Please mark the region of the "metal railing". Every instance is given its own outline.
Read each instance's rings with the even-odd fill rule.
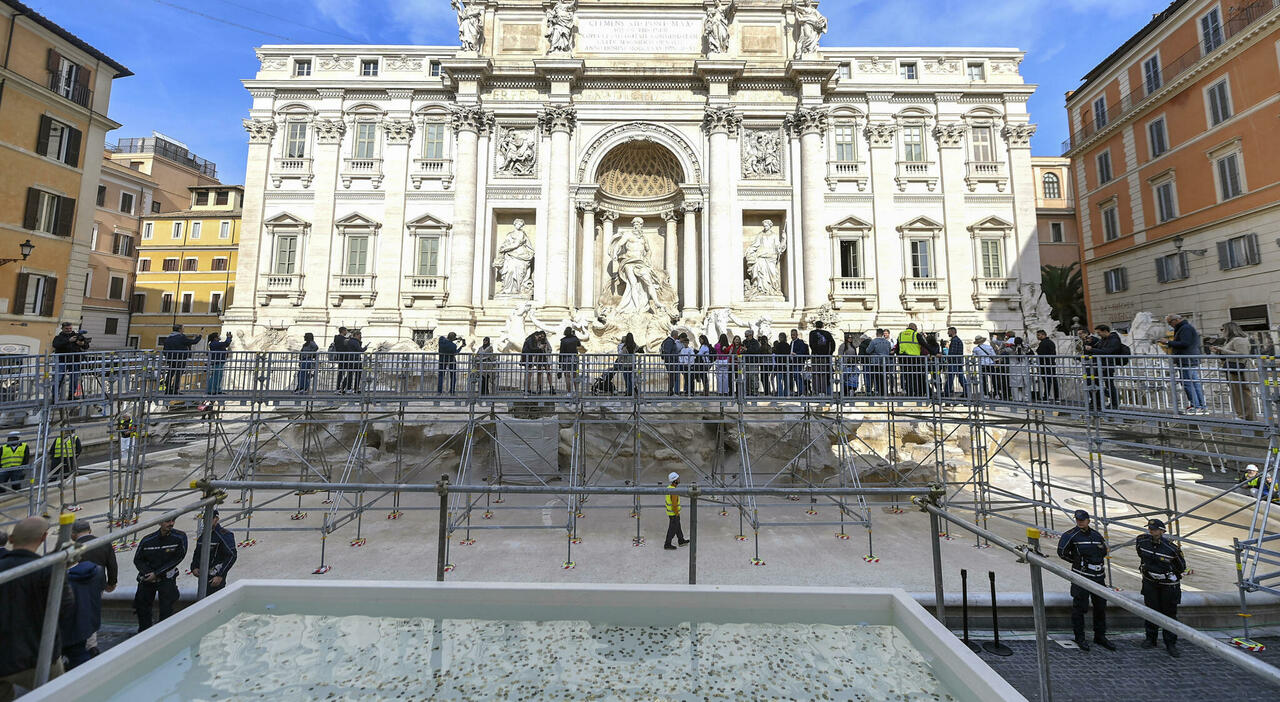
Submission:
[[[1090,121],[1063,141],[1061,151],[1065,155],[1098,132],[1112,125],[1140,107],[1152,95],[1184,73],[1217,53],[1232,38],[1259,20],[1277,7],[1276,0],[1258,0],[1250,5],[1235,9],[1223,25],[1221,43],[1208,52],[1204,52],[1203,37],[1199,27],[1195,28],[1196,44],[1193,48],[1161,67],[1158,76],[1159,85],[1149,91],[1145,75],[1140,85],[1121,97],[1118,102],[1107,107],[1105,118],[1101,124],[1097,123],[1091,107],[1087,117]]]
[[[208,569],[210,554],[210,534],[214,506],[224,499],[226,495],[207,492],[203,499],[185,506],[167,511],[160,515],[83,542],[71,541],[71,529],[76,516],[69,512],[60,514],[57,542],[53,550],[44,556],[0,573],[0,586],[47,569],[51,570],[47,599],[42,614],[42,627],[34,681],[36,688],[48,682],[52,665],[67,568],[83,559],[86,554],[100,548],[111,549],[112,543],[124,537],[157,527],[162,523],[198,510],[204,510],[204,532],[201,553],[201,572],[199,596],[204,597],[207,591]]]
[[[759,404],[785,402],[824,403],[928,402],[996,408],[1003,406],[1172,418],[1187,416],[1270,425],[1276,423],[1276,397],[1280,390],[1280,364],[1274,356],[1036,356],[1032,355],[954,356],[854,355],[818,356],[712,354],[669,357],[652,354],[442,354],[431,352],[179,352],[128,350],[45,356],[8,356],[0,366],[0,410],[34,409],[45,405],[100,404],[111,399],[184,399],[214,401],[273,401],[353,395],[365,403],[392,403],[433,400],[461,403],[538,401],[574,403],[681,402]]]
[[[1039,672],[1040,702],[1052,702],[1048,653],[1048,635],[1044,604],[1042,572],[1047,572],[1104,599],[1108,602],[1184,639],[1220,659],[1233,664],[1273,684],[1280,685],[1280,669],[1250,656],[1240,649],[1226,644],[1190,626],[1121,595],[1117,591],[1074,573],[1043,556],[1040,550],[1040,530],[1027,528],[1028,544],[1015,544],[986,529],[971,523],[968,519],[956,516],[937,506],[935,501],[912,500],[935,520],[940,519],[969,532],[987,542],[1017,555],[1019,561],[1029,564],[1031,579]],[[935,565],[935,571],[940,571],[940,565]]]
[[[211,178],[217,178],[217,168],[215,163],[199,157],[192,153],[188,149],[161,138],[153,137],[127,138],[119,139],[116,145],[110,149],[116,153],[129,153],[154,154],[165,158],[175,163],[185,166]]]

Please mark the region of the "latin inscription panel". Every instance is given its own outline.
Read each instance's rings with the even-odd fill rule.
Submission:
[[[702,47],[702,23],[700,19],[637,17],[579,17],[577,50],[585,53],[612,54],[700,54]]]

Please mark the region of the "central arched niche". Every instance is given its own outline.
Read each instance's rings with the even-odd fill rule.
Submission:
[[[610,150],[601,161],[596,173],[596,181],[603,194],[627,200],[652,200],[672,197],[678,192],[684,179],[683,169],[675,156],[663,146],[650,141],[633,141],[616,146]]]

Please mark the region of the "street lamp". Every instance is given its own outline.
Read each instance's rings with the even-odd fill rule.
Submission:
[[[29,239],[28,239],[19,245],[21,256],[21,258],[10,258],[0,259],[0,266],[19,261],[27,260],[31,253],[35,247]]]
[[[1184,238],[1180,235],[1175,235],[1172,239],[1172,243],[1174,244],[1176,252],[1181,253],[1184,245]],[[1205,256],[1207,253],[1207,249],[1187,249],[1188,252],[1201,256]]]

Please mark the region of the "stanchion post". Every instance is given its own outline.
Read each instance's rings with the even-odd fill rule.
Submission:
[[[53,566],[46,601],[34,682],[34,687],[38,687],[48,682],[54,653],[53,649],[58,625],[67,568],[65,563]],[[71,540],[71,530],[74,519],[74,513],[64,512],[59,515],[59,530],[55,551],[62,550]]]
[[[438,527],[436,580],[440,583],[444,581],[446,559],[448,518],[447,511],[448,487],[448,476],[443,474],[435,487],[440,499]]]
[[[689,567],[689,585],[696,585],[697,552],[698,505],[700,490],[696,482],[690,487],[690,504]]]
[[[970,639],[969,634],[969,616],[967,592],[967,569],[960,569],[961,578],[962,600],[962,627],[963,635],[962,642],[971,650],[975,653],[981,652],[981,647]]]
[[[989,571],[990,591],[991,596],[990,601],[991,614],[993,633],[993,637],[992,641],[984,643],[982,647],[989,653],[1003,657],[1012,656],[1013,652],[1008,646],[1001,644],[999,640],[998,611],[996,591],[996,577],[994,571]]]
[[[930,521],[934,579],[935,601],[935,617],[946,627],[946,616],[944,598],[944,591],[940,542],[940,526],[938,517],[930,512]]]
[[[211,556],[211,543],[215,505],[211,503],[204,508],[202,518],[202,531],[200,553],[197,600],[202,600],[207,596],[209,583],[209,571]]]
[[[1041,568],[1033,561],[1029,560],[1033,605],[1033,612],[1036,635],[1037,654],[1039,673],[1040,702],[1052,702],[1050,679],[1050,668],[1048,654],[1048,636],[1044,597],[1043,576]],[[1033,553],[1040,554],[1040,531],[1035,528],[1026,528],[1028,547]]]

